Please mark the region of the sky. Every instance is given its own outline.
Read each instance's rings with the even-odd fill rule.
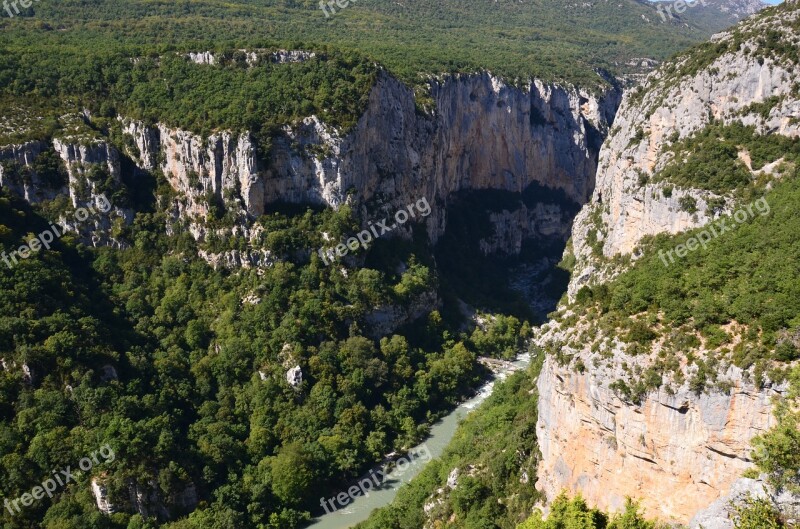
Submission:
[[[783,2],[783,0],[760,0],[763,2],[771,5],[775,5],[779,4]],[[659,1],[657,0],[649,0],[652,1]]]

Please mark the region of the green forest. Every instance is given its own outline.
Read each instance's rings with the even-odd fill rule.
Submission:
[[[215,270],[197,256],[197,245],[187,232],[166,235],[167,218],[160,211],[140,212],[126,234],[132,245],[126,249],[88,249],[70,235],[14,267],[0,267],[3,295],[0,299],[0,355],[9,368],[0,372],[0,497],[17,499],[51,472],[109,443],[117,454],[104,482],[113,497],[124,498],[131,483],[153,487],[172,515],[187,514],[176,497],[194,484],[201,502],[187,518],[167,526],[175,528],[296,527],[311,516],[321,492],[358,475],[386,453],[411,446],[425,435],[429,424],[465,396],[488,374],[476,361],[478,355],[506,356],[527,332],[516,318],[500,318],[486,329],[466,334],[447,324],[437,311],[390,336],[372,337],[364,316],[382,304],[407,305],[424,292],[436,289],[437,276],[424,252],[415,257],[413,245],[400,245],[377,264],[346,275],[340,268],[324,266],[317,255],[285,260],[263,270]],[[46,498],[13,518],[6,510],[2,518],[3,528],[137,528],[154,527],[157,520],[123,513],[104,516],[96,510],[85,473],[53,500]],[[317,232],[312,226],[332,232],[354,222],[348,208],[270,220],[270,240],[289,255],[303,255],[308,241],[298,235]],[[0,201],[0,240],[6,253],[48,227],[47,211],[35,209],[4,191]],[[297,364],[304,372],[301,387],[287,385],[285,371]],[[411,263],[403,273],[395,272],[400,261]],[[107,377],[109,365],[118,376]]]
[[[253,221],[264,234],[260,244],[274,259],[259,268],[214,268],[199,253],[244,248],[245,238],[211,236],[200,244],[173,213],[175,193],[161,172],[142,175],[135,182],[116,182],[106,169],[95,167],[82,176],[119,206],[132,209],[132,222],[110,227],[120,247],[94,247],[70,232],[15,266],[0,265],[0,498],[18,499],[56,472],[108,444],[116,456],[98,472],[80,472],[52,498],[41,498],[18,513],[2,509],[1,529],[300,529],[321,512],[319,498],[425,438],[432,424],[469,396],[491,375],[479,358],[509,359],[530,351],[533,366],[501,383],[481,411],[465,420],[447,451],[360,529],[424,529],[424,503],[448,481],[452,468],[463,469],[459,487],[442,494],[434,512],[454,529],[654,529],[632,500],[623,514],[606,515],[577,498],[559,497],[547,522],[531,511],[543,499],[536,489],[536,378],[548,351],[530,348],[532,310],[508,285],[511,260],[479,257],[479,239],[491,226],[488,216],[512,204],[558,205],[574,216],[580,207],[553,190],[459,196],[448,210],[456,224],[434,246],[424,226],[412,225],[409,240],[378,240],[356,265],[327,266],[312,250],[363,225],[356,208],[281,207]],[[1,165],[4,182],[30,184],[33,171],[50,190],[69,185],[67,171],[50,140],[70,136],[78,146],[102,138],[123,153],[135,149],[121,133],[121,117],[178,127],[205,137],[220,130],[250,131],[264,163],[281,128],[314,114],[344,134],[356,124],[380,75],[394,75],[415,91],[419,112],[433,112],[431,90],[443,75],[489,71],[521,86],[533,77],[596,91],[609,87],[611,76],[638,73],[632,58],[664,59],[709,35],[690,24],[656,22],[653,7],[638,1],[569,3],[565,0],[360,1],[327,20],[315,0],[40,0],[18,16],[0,19],[0,146],[35,140],[51,143],[28,168],[5,159]],[[614,383],[622,398],[635,403],[676,370],[677,355],[701,343],[713,346],[714,355],[691,359],[699,368],[690,383],[697,392],[725,390],[714,369],[725,360],[752,371],[756,382],[791,380],[796,386],[776,412],[778,426],[758,439],[756,464],[778,487],[797,487],[797,376],[787,366],[800,358],[795,339],[800,328],[800,213],[799,142],[757,135],[752,127],[715,125],[702,133],[673,143],[670,153],[685,163],[670,165],[654,180],[727,194],[739,201],[766,199],[772,210],[665,270],[657,254],[687,240],[693,233],[645,239],[639,249],[644,257],[608,284],[582,289],[573,307],[602,328],[628,338],[634,353],[665,337],[671,346],[651,370]],[[0,253],[18,249],[74,208],[65,195],[33,206],[4,187],[0,190]],[[784,179],[754,182],[736,154],[742,144],[752,153],[755,168],[784,157]],[[387,333],[377,332],[372,317],[387,307],[410,314]],[[755,502],[742,512],[740,529],[756,529],[768,507]],[[115,507],[109,516],[99,512],[92,490],[93,478]],[[282,63],[269,57],[281,49],[313,52],[299,62]],[[232,227],[223,206],[210,213],[207,227]],[[777,57],[796,57],[770,33],[764,45]],[[218,58],[215,65],[195,64],[186,54],[209,50]],[[568,280],[561,268],[547,293],[557,298]],[[522,251],[560,256],[564,246],[553,244]],[[477,327],[458,310],[462,303],[479,309]],[[745,329],[736,344],[725,327],[734,322]],[[702,47],[698,64],[721,49]],[[768,101],[756,111],[767,112],[778,102]],[[134,499],[149,512],[135,513]]]
[[[708,32],[676,23],[642,23],[641,17],[655,10],[634,0],[624,0],[625,11],[597,2],[588,13],[570,8],[564,0],[526,3],[445,0],[437,2],[415,0],[403,6],[382,0],[362,0],[327,20],[316,2],[309,0],[155,2],[140,0],[41,0],[15,18],[0,17],[0,139],[4,143],[71,133],[62,115],[89,109],[95,119],[119,115],[207,134],[220,129],[253,131],[264,150],[278,127],[314,113],[344,131],[360,117],[377,71],[383,69],[414,87],[421,102],[430,104],[429,83],[443,74],[489,71],[522,85],[532,78],[576,84],[593,91],[608,85],[607,73],[624,74],[631,68],[627,63],[632,57],[664,58],[708,36]],[[317,56],[300,63],[276,64],[267,59],[248,66],[244,50],[276,50],[280,49],[307,50]],[[221,58],[216,65],[196,65],[184,57],[188,52],[210,51]]]

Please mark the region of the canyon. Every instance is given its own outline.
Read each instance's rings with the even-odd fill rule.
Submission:
[[[214,237],[245,239],[248,250],[204,251],[202,255],[216,267],[265,267],[276,259],[257,246],[263,231],[256,220],[280,204],[306,204],[335,208],[348,204],[365,220],[394,211],[425,196],[433,209],[424,226],[434,245],[448,229],[448,210],[462,193],[505,192],[519,198],[517,209],[492,211],[489,217],[496,236],[480,241],[485,254],[518,255],[526,238],[568,243],[576,262],[567,295],[572,300],[582,287],[604,282],[622,271],[610,259],[621,254],[636,257],[637,244],[646,236],[676,233],[711,222],[721,213],[709,205],[722,199],[728,212],[733,202],[713,192],[687,188],[664,194],[665,183],[640,183],[642,174],[653,175],[672,159],[661,150],[668,137],[686,138],[714,121],[741,120],[762,130],[791,137],[800,136],[800,103],[794,90],[793,70],[780,62],[732,51],[669,87],[663,73],[652,74],[637,94],[599,81],[597,90],[590,91],[535,81],[516,87],[488,73],[448,76],[430,81],[431,109],[418,109],[412,89],[384,71],[378,75],[365,111],[353,129],[344,133],[312,116],[284,128],[268,153],[260,153],[250,131],[220,131],[206,137],[162,123],[148,124],[121,116],[117,119],[123,142],[99,135],[58,137],[0,148],[0,184],[31,203],[67,197],[73,207],[96,203],[101,187],[90,176],[100,170],[120,186],[135,186],[149,173],[162,173],[175,195],[167,209],[201,244]],[[624,362],[637,363],[619,346],[609,367],[595,367],[593,352],[579,347],[572,351],[587,367],[583,373],[548,358],[540,375],[537,433],[541,450],[537,487],[551,499],[563,489],[581,493],[590,503],[613,511],[623,507],[626,496],[641,498],[648,513],[670,521],[687,523],[697,512],[725,495],[749,465],[749,439],[772,426],[771,399],[786,389],[778,384],[759,388],[734,367],[725,373],[734,388],[727,394],[696,394],[685,387],[649,393],[641,404],[626,403],[609,388]],[[115,234],[115,224],[132,222],[133,208],[120,205],[83,232],[89,245],[125,246]],[[55,187],[35,171],[37,158],[52,150],[66,166],[67,180]],[[543,188],[559,192],[581,210],[574,220],[568,210],[551,203],[524,204],[522,194]],[[556,324],[542,330],[536,340],[567,342],[576,332]],[[236,221],[223,229],[205,221],[217,203]],[[777,95],[780,101],[763,117],[752,108]],[[679,202],[689,196],[699,205],[696,212],[681,211]],[[97,484],[98,504],[112,505]],[[213,64],[213,55],[198,53],[203,64]],[[592,236],[602,244],[600,257],[593,250]],[[410,231],[397,229],[397,236],[410,238]],[[377,334],[384,334],[397,325],[386,325]],[[725,34],[714,37],[721,42],[734,37]],[[160,511],[160,498],[150,498]],[[135,498],[151,494],[136,490]]]

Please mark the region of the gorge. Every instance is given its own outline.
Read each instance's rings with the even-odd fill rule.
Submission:
[[[800,155],[799,2],[789,0],[666,62],[645,78],[594,70],[591,84],[512,79],[485,71],[431,75],[416,84],[372,63],[361,111],[348,126],[326,121],[318,111],[271,127],[191,129],[172,117],[152,119],[152,107],[129,113],[88,100],[58,116],[57,126],[0,147],[1,240],[13,246],[46,220],[74,230],[60,245],[3,276],[10,300],[1,337],[3,403],[4,461],[8,490],[25,489],[32,477],[10,471],[25,460],[34,469],[56,466],[54,440],[73,432],[78,447],[111,437],[119,456],[116,468],[85,478],[62,503],[31,509],[32,521],[72,510],[89,519],[103,513],[99,527],[241,527],[293,528],[308,523],[319,499],[388,454],[417,444],[441,416],[455,432],[453,410],[487,379],[484,363],[530,352],[533,366],[515,376],[455,436],[455,447],[361,527],[406,528],[514,526],[565,491],[605,511],[624,511],[628,497],[638,500],[648,516],[670,523],[729,529],[728,493],[768,481],[754,472],[753,440],[776,426],[775,401],[791,396],[789,370],[800,357],[791,235],[796,216],[791,206]],[[258,68],[323,67],[328,51],[255,48],[149,53],[159,86],[160,62],[178,61],[199,78],[251,74]],[[664,271],[654,251],[680,244],[686,235],[761,197],[773,211]],[[316,252],[423,198],[431,211],[328,267]],[[103,194],[112,208],[78,226],[66,223],[70,210],[98,205]],[[790,495],[774,502],[787,520],[800,516],[799,502]],[[165,90],[175,90],[176,82],[164,73]],[[27,122],[49,123],[44,113]]]

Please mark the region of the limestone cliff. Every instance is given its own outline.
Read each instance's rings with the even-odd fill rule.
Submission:
[[[35,141],[0,148],[0,185],[33,204],[49,201],[63,201],[67,203],[59,206],[61,212],[58,221],[61,227],[77,234],[84,243],[94,246],[122,246],[126,243],[116,237],[118,227],[133,220],[133,211],[122,195],[115,193],[123,188],[120,154],[117,149],[105,140],[97,139],[54,138],[51,142]],[[85,219],[75,217],[71,212],[79,209],[87,210],[88,214]]]
[[[592,256],[590,233],[594,230],[601,243],[603,257],[632,253],[643,236],[661,233],[675,233],[705,224],[727,210],[713,211],[708,200],[722,198],[710,192],[687,188],[675,188],[670,195],[664,192],[667,183],[645,183],[673,159],[665,147],[702,129],[714,120],[724,123],[740,121],[745,125],[754,125],[763,133],[781,134],[792,137],[800,135],[800,96],[796,90],[798,64],[772,56],[748,52],[759,48],[759,39],[768,29],[786,27],[786,40],[797,42],[799,37],[791,29],[800,15],[797,9],[787,9],[779,15],[759,18],[743,23],[736,31],[715,36],[714,45],[734,49],[720,55],[699,71],[680,76],[682,69],[689,70],[696,59],[691,53],[663,67],[649,77],[642,86],[627,94],[621,105],[612,130],[601,152],[594,192],[590,203],[576,218],[573,234],[574,251],[578,261],[569,293],[572,298],[581,286],[608,275],[609,271]],[[680,199],[687,196],[694,198],[697,203],[697,212],[681,211]],[[774,106],[757,108],[752,105],[770,105],[774,100]],[[600,214],[600,223],[593,220]]]
[[[0,183],[33,202],[69,194],[75,207],[89,169],[100,169],[121,183],[121,163],[128,159],[136,172],[162,173],[176,194],[169,210],[202,244],[213,231],[215,239],[240,236],[251,243],[248,252],[230,251],[220,254],[203,250],[203,256],[216,265],[241,267],[271,262],[257,244],[261,228],[253,221],[279,203],[317,204],[336,208],[348,202],[366,218],[393,212],[425,197],[434,208],[425,225],[433,242],[445,231],[447,208],[459,191],[499,190],[521,194],[533,184],[562,191],[577,206],[587,201],[593,189],[599,149],[619,104],[620,92],[614,88],[601,95],[536,81],[520,87],[510,85],[487,73],[446,77],[430,81],[433,110],[419,110],[412,90],[389,74],[381,72],[370,94],[367,108],[353,129],[343,133],[312,116],[285,128],[273,139],[270,152],[260,152],[250,132],[218,131],[206,137],[162,124],[149,125],[119,116],[116,143],[102,137],[70,137],[3,148],[0,156],[30,171],[33,177],[16,184],[0,173]],[[484,250],[518,254],[522,238],[553,235],[565,240],[572,213],[522,204],[519,209],[492,216],[501,235],[483,244]],[[53,190],[37,180],[35,166],[38,155],[53,146],[67,169],[70,182]],[[225,212],[227,228],[211,227],[207,220],[212,211]],[[196,54],[190,60],[212,62],[213,55]],[[87,115],[75,117],[78,122],[92,119]],[[502,236],[509,231],[521,236]],[[393,233],[403,237],[403,229]]]
[[[510,86],[488,74],[450,77],[432,82],[431,91],[436,110],[431,113],[419,112],[411,89],[383,72],[370,94],[368,108],[353,130],[344,135],[312,115],[296,125],[284,127],[284,133],[275,139],[267,161],[260,159],[250,134],[222,132],[205,138],[163,126],[151,127],[125,119],[123,129],[137,147],[137,164],[150,170],[160,169],[180,196],[179,213],[190,218],[201,218],[208,213],[208,198],[215,197],[252,220],[270,209],[270,205],[279,202],[320,204],[337,208],[348,200],[365,208],[392,211],[424,197],[437,205],[428,221],[428,230],[434,241],[445,230],[446,205],[455,191],[497,189],[521,193],[532,183],[563,190],[577,204],[586,202],[593,188],[599,147],[620,101],[616,90],[599,97],[567,88],[535,82],[523,88]]]
[[[684,386],[672,392],[666,387],[650,394],[639,404],[633,405],[622,400],[608,385],[622,375],[613,369],[589,368],[582,374],[551,359],[547,360],[539,380],[539,420],[537,430],[542,456],[537,487],[552,497],[564,489],[580,492],[589,503],[614,511],[624,509],[626,496],[640,499],[648,515],[666,521],[685,523],[699,511],[726,494],[731,485],[751,466],[749,458],[749,440],[774,426],[771,397],[778,395],[786,388],[772,386],[761,391],[732,367],[729,373],[733,388],[726,393],[714,392],[699,396]]]
[[[665,380],[660,389],[644,394],[638,404],[622,398],[611,386],[626,373],[644,374],[664,346],[664,342],[655,343],[650,351],[632,351],[620,336],[610,336],[582,314],[574,314],[562,307],[561,319],[543,328],[536,341],[552,352],[539,379],[539,420],[537,431],[542,453],[537,486],[551,498],[564,489],[582,493],[590,503],[613,510],[621,508],[626,496],[640,498],[649,515],[685,524],[701,509],[724,496],[749,465],[749,440],[772,425],[771,398],[786,389],[769,381],[758,387],[749,374],[725,363],[718,367],[719,385],[699,395],[682,380]],[[624,269],[626,263],[639,257],[638,243],[647,235],[672,234],[706,224],[733,206],[733,197],[697,189],[676,187],[652,178],[675,156],[664,148],[703,129],[713,121],[724,124],[739,120],[763,133],[800,136],[800,96],[797,90],[797,64],[762,49],[765,30],[777,30],[789,42],[797,42],[798,2],[793,1],[771,14],[751,19],[729,33],[718,35],[701,58],[691,52],[653,73],[640,89],[625,94],[611,135],[601,151],[596,186],[590,203],[577,216],[571,236],[576,265],[568,293],[572,300],[583,285],[603,283]],[[697,211],[685,211],[679,206],[681,197],[693,197]],[[681,368],[689,378],[696,368],[682,360]],[[701,358],[708,352],[702,346],[692,352]]]

